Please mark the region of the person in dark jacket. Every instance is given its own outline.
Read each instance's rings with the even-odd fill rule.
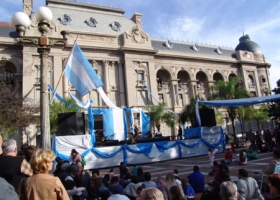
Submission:
[[[4,178],[10,184],[15,188],[16,192],[20,183],[21,179],[27,176],[32,176],[33,172],[28,162],[22,157],[17,156],[17,148],[16,141],[13,139],[7,139],[9,140],[4,140],[2,144],[3,155],[0,159],[0,177]]]

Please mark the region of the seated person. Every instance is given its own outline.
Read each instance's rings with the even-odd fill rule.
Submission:
[[[193,169],[193,173],[189,174],[187,178],[188,178],[191,185],[196,193],[203,192],[205,187],[205,182],[204,175],[199,171],[199,167],[198,166],[194,166]]]
[[[250,150],[247,154],[247,158],[250,160],[258,159],[258,155],[257,150]]]
[[[245,150],[241,150],[239,154],[236,155],[238,156],[237,159],[235,161],[239,163],[241,165],[246,165],[248,160],[247,158],[247,154],[246,154]]]
[[[269,164],[262,170],[262,173],[266,175],[270,175],[274,173],[274,171],[276,163],[280,162],[280,150],[275,150],[273,153],[273,158]],[[257,180],[261,180],[262,174],[260,173],[256,173],[254,176],[255,179]]]
[[[226,153],[225,154],[224,158],[227,164],[230,164],[232,161],[232,151],[231,153],[230,149],[227,149]]]

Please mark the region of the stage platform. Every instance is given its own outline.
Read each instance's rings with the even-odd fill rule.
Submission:
[[[143,143],[127,144],[115,146],[97,147],[92,147],[94,146],[91,141],[93,141],[90,135],[64,136],[58,136],[53,138],[53,149],[57,156],[65,160],[69,160],[71,149],[76,149],[80,154],[84,156],[87,162],[85,169],[103,168],[117,166],[122,162],[130,165],[133,164],[139,164],[155,162],[203,155],[207,154],[209,148],[217,148],[219,152],[223,152],[225,149],[225,138],[221,127],[202,128],[201,138],[193,139],[181,140],[163,141]]]

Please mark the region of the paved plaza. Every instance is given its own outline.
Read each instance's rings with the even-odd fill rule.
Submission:
[[[198,165],[200,167],[200,171],[205,175],[205,180],[206,186],[215,176],[208,176],[209,170],[210,172],[210,167],[208,155],[204,155],[202,156],[194,157],[179,159],[160,162],[143,164],[139,165],[144,169],[144,172],[149,171],[152,175],[152,179],[155,180],[159,175],[165,178],[166,174],[173,171],[173,169],[178,169],[180,177],[185,177],[191,173],[194,165]],[[237,174],[237,170],[241,168],[245,168],[249,172],[249,176],[253,176],[254,172],[260,172],[272,159],[272,152],[268,152],[264,153],[259,153],[259,158],[256,160],[248,161],[248,165],[240,165],[236,163],[229,164],[230,176],[232,181],[238,181]],[[217,153],[215,159],[215,160],[219,161],[224,159],[224,153]],[[99,171],[103,175],[109,172],[109,169],[103,169]],[[114,171],[115,175],[119,176],[119,169],[115,166]],[[233,155],[236,159],[238,152],[242,149],[237,149],[237,153]],[[200,199],[200,194],[196,194],[196,199]],[[128,166],[131,168],[134,166]]]

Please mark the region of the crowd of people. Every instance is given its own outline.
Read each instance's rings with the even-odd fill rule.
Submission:
[[[19,151],[16,142],[13,138],[2,141],[2,154],[0,157],[0,200],[4,199],[37,200],[65,200],[115,200],[119,199],[128,200],[189,200],[194,199],[199,192],[200,200],[232,200],[236,199],[240,200],[259,199],[280,199],[280,174],[275,173],[275,167],[280,161],[280,150],[276,149],[271,149],[273,152],[273,159],[263,170],[261,174],[257,174],[253,177],[249,177],[248,172],[243,168],[237,170],[233,173],[238,176],[238,181],[232,182],[230,178],[230,173],[228,165],[235,161],[241,166],[247,164],[248,160],[256,159],[255,153],[258,153],[257,149],[250,148],[247,150],[241,150],[235,160],[231,151],[227,149],[223,160],[217,161],[214,156],[219,150],[209,148],[210,171],[208,175],[213,176],[213,180],[206,184],[204,174],[200,172],[200,168],[197,164],[193,166],[193,172],[184,177],[180,176],[177,169],[167,173],[165,177],[153,177],[150,171],[144,171],[143,167],[135,165],[129,169],[122,161],[119,166],[119,175],[115,174],[114,169],[110,169],[103,177],[98,169],[84,170],[85,161],[78,151],[73,148],[69,154],[69,160],[64,160],[57,158],[52,150],[46,149],[37,149],[36,146],[28,145],[23,145]],[[262,173],[267,176],[269,195],[260,190],[258,180],[261,180]]]

